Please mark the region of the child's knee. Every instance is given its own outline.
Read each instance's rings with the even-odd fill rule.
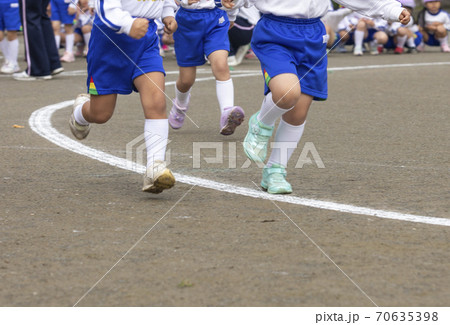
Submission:
[[[91,116],[91,118],[95,124],[103,124],[109,121],[111,118],[113,114],[112,112],[98,112]]]
[[[299,99],[301,94],[300,88],[299,87],[295,87],[291,89],[285,89],[281,91],[280,90],[273,92],[272,93],[272,98],[274,102],[278,107],[286,109],[293,108],[291,107],[295,106]]]

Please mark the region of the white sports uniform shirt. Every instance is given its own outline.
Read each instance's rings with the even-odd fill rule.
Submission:
[[[264,14],[270,14],[292,18],[300,18],[307,19],[323,17],[329,9],[329,0],[234,0],[235,6],[234,11],[243,5],[247,7],[254,5]],[[376,18],[380,17],[386,20],[397,21],[403,9],[399,1],[391,0],[334,0],[338,3],[348,8],[367,16]]]
[[[135,19],[134,17],[153,19],[162,18],[173,16],[177,6],[174,0],[158,0],[148,1],[126,0],[95,0],[95,7],[96,13],[103,23],[118,33],[122,33],[129,34],[132,25]]]
[[[445,28],[448,30],[450,30],[450,18],[448,13],[442,10],[440,10],[440,11],[438,14],[434,15],[427,11],[426,10],[424,20],[425,18],[425,24],[430,24],[434,22],[436,22],[443,23]]]
[[[178,1],[183,8],[192,9],[214,9],[216,5],[214,0],[200,0],[199,2],[188,5],[188,0],[178,0]]]

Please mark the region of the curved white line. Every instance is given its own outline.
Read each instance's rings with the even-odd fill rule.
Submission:
[[[380,218],[421,223],[444,226],[450,226],[450,219],[415,215],[401,213],[355,206],[346,204],[310,199],[293,196],[287,196],[273,195],[257,190],[218,182],[201,178],[174,173],[178,182],[202,187],[232,194],[287,203],[340,212],[370,216]],[[84,145],[58,132],[51,124],[51,117],[53,113],[59,110],[72,105],[74,101],[70,100],[44,107],[32,113],[29,120],[29,124],[32,130],[38,134],[56,145],[71,151],[113,166],[127,170],[143,174],[145,170],[144,166]]]

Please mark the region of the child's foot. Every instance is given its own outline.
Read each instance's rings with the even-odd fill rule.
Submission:
[[[424,52],[425,50],[425,45],[422,41],[416,48],[418,52]]]
[[[176,99],[174,99],[172,108],[169,114],[168,121],[170,126],[174,129],[178,129],[182,127],[185,119],[186,113],[188,109],[188,104],[186,107],[182,107],[178,104]]]
[[[450,48],[448,44],[443,44],[445,45],[441,45],[441,51],[445,53],[450,53]]]
[[[402,54],[404,50],[404,49],[400,47],[396,47],[394,51],[395,54]]]
[[[162,161],[156,160],[152,165],[148,166],[144,175],[143,186],[142,191],[156,194],[160,193],[164,190],[173,187],[175,183],[175,179],[171,171],[166,167],[166,163]]]
[[[90,131],[90,125],[81,125],[76,122],[73,111],[70,117],[69,122],[70,129],[72,133],[77,139],[82,140],[86,138]],[[74,110],[77,106],[82,105],[86,102],[90,100],[90,95],[88,94],[82,94],[78,95],[73,105]]]
[[[362,47],[358,46],[355,46],[354,51],[353,49],[353,54],[356,56],[362,56],[363,54],[363,52]]]
[[[418,53],[417,52],[417,51],[416,47],[410,47],[409,49],[408,47],[407,53],[412,54]]]
[[[59,59],[63,62],[67,62],[68,63],[73,62],[75,61],[75,57],[74,57],[73,53],[67,52],[65,52],[63,56]]]
[[[258,112],[250,118],[248,131],[243,143],[244,150],[248,158],[256,162],[262,162],[266,159],[267,153],[267,146],[271,136],[273,132],[274,127],[268,126],[257,120]]]
[[[291,185],[287,182],[285,178],[286,176],[286,172],[285,167],[274,163],[271,167],[265,167],[263,170],[263,174],[262,178],[261,185],[263,189],[267,190],[268,193],[273,194],[287,194],[292,193],[292,189]]]
[[[20,71],[20,68],[17,63],[9,62],[5,64],[1,67],[1,72],[5,74],[12,74],[17,72]]]
[[[238,106],[234,106],[234,107],[225,108],[221,116],[220,125],[221,127],[220,134],[225,135],[229,135],[233,134],[237,126],[239,126],[243,121],[245,116],[244,112],[242,108]]]

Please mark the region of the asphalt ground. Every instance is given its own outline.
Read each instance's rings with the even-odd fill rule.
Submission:
[[[120,96],[114,117],[106,125],[94,125],[88,138],[81,143],[72,139],[67,123],[71,110],[70,104],[77,94],[85,91],[86,65],[83,58],[64,66],[66,72],[49,81],[21,82],[1,75],[0,144],[1,152],[0,175],[0,306],[386,306],[448,306],[450,302],[449,121],[450,55],[431,50],[421,54],[354,57],[350,54],[329,54],[329,100],[312,104],[304,135],[288,167],[288,178],[295,192],[287,196],[269,196],[259,189],[261,169],[253,163],[249,167],[241,145],[247,130],[247,121],[229,137],[219,135],[219,110],[209,66],[201,67],[193,90],[189,118],[182,129],[170,132],[170,168],[176,173],[178,182],[174,188],[156,196],[141,192],[142,181],[140,159],[142,152],[143,115],[138,95]],[[235,90],[235,103],[243,107],[248,118],[259,109],[263,96],[263,82],[257,60],[246,60],[232,71]],[[165,62],[168,98],[173,98],[177,67],[172,55],[168,53]],[[208,145],[217,149],[202,149],[199,157],[194,149]],[[123,164],[128,154],[138,165]]]

